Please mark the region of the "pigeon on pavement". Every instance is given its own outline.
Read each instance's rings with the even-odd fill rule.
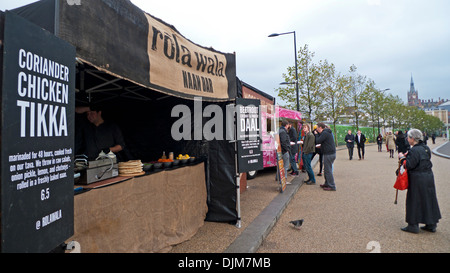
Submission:
[[[300,229],[301,225],[302,226],[304,219],[302,219],[300,220],[290,221],[291,225],[292,223],[296,229]]]

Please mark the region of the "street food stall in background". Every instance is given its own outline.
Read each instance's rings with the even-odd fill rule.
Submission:
[[[78,124],[73,111],[75,106],[101,105],[104,119],[115,122],[121,129],[125,143],[125,148],[119,159],[104,155],[102,164],[78,157],[76,144],[71,144],[71,158],[74,165],[64,171],[70,176],[72,171],[79,172],[75,179],[73,202],[73,230],[68,229],[69,238],[64,241],[75,241],[80,244],[82,252],[164,252],[172,245],[180,243],[192,237],[205,221],[232,222],[238,221],[236,184],[235,145],[225,139],[205,139],[200,133],[212,118],[204,113],[213,105],[223,110],[238,97],[236,78],[235,55],[224,53],[197,45],[184,37],[172,26],[139,9],[128,0],[108,0],[84,2],[80,5],[70,5],[64,0],[43,0],[5,13],[9,17],[18,15],[74,47],[77,53],[73,61],[74,90],[69,118],[68,137],[74,139]],[[8,252],[5,235],[12,230],[2,215],[2,251]],[[51,214],[51,227],[71,214]],[[182,124],[176,129],[184,135],[182,139],[173,139],[174,124]],[[47,249],[21,249],[17,252],[49,251]],[[101,172],[88,176],[83,171],[95,169]],[[24,43],[24,52],[32,52],[32,47]],[[6,202],[2,191],[3,210]],[[2,185],[8,182],[2,175]],[[47,198],[43,188],[42,197]]]
[[[298,140],[301,140],[302,134],[302,114],[297,111],[283,108],[275,104],[275,98],[243,81],[240,81],[242,88],[242,98],[257,99],[261,101],[261,121],[262,141],[262,145],[264,168],[277,167],[277,150],[275,142],[275,135],[277,134],[283,120],[286,120],[292,123],[298,134]],[[257,171],[247,172],[245,179],[252,179],[257,175]],[[302,160],[298,160],[299,164]]]
[[[260,101],[261,115],[271,114],[274,108],[275,102],[275,98],[251,85],[243,81],[238,81],[238,85],[240,83],[240,89],[238,86],[238,93],[241,89],[242,97],[248,99],[257,99]],[[247,183],[247,179],[252,179],[256,176],[257,172],[256,170],[241,174],[241,192],[245,191]],[[267,131],[265,128],[267,128],[267,119],[262,116],[261,120],[262,140],[264,144],[264,136]],[[263,148],[263,153],[264,167],[268,166],[267,165],[267,152]],[[275,147],[273,145],[273,151],[275,151]],[[276,159],[273,163],[276,164]]]

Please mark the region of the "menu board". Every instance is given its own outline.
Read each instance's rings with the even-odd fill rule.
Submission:
[[[236,107],[237,119],[236,123],[237,129],[238,153],[238,167],[239,173],[244,173],[249,171],[262,170],[263,168],[263,155],[261,147],[262,142],[260,126],[260,101],[255,99],[244,99],[238,98],[236,101]]]
[[[41,253],[53,250],[73,235],[73,174],[74,133],[75,67],[75,50],[73,46],[11,12],[6,11],[4,19],[3,55],[1,101],[2,112],[1,135],[1,251],[18,253],[25,252]]]
[[[282,152],[280,138],[279,134],[275,134],[275,143],[277,154],[277,177],[280,178],[281,187],[280,191],[283,192],[286,190],[287,184],[287,174],[284,167],[284,162],[282,156]]]

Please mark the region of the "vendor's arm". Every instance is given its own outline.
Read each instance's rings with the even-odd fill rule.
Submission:
[[[119,127],[115,124],[113,124],[113,132],[114,142],[115,146],[111,147],[110,146],[110,151],[114,153],[117,153],[121,151],[125,148],[125,142],[121,131]]]
[[[114,153],[117,153],[123,150],[123,147],[120,145],[115,145],[114,147],[110,147],[110,151]]]

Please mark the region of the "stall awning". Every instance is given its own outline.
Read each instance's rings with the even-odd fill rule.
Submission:
[[[128,0],[111,0],[83,1],[77,6],[77,1],[57,0],[44,0],[13,10],[13,11],[76,46],[77,56],[80,60],[116,77],[128,80],[138,85],[170,95],[188,99],[201,97],[206,101],[225,101],[236,98],[236,72],[235,55],[221,52],[195,44],[182,35],[172,26],[138,8]]]

